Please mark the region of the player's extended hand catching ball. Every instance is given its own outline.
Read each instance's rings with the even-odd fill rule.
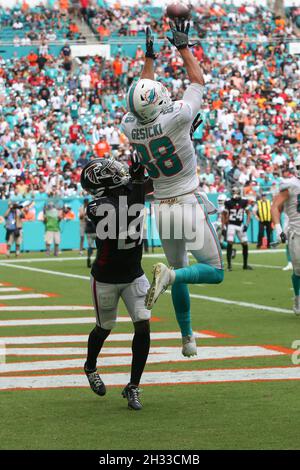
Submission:
[[[146,57],[154,59],[156,58],[156,55],[154,51],[154,37],[152,33],[151,28],[148,26],[147,25],[146,32]]]
[[[170,21],[170,25],[172,36],[172,38],[167,37],[171,44],[175,46],[178,50],[186,48],[189,46],[189,38],[188,36],[190,27],[190,23],[188,20],[187,22],[183,19],[175,19],[174,22]]]

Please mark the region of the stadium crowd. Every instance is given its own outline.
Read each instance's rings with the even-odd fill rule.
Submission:
[[[16,20],[25,25],[30,21],[41,40],[41,45],[24,57],[0,58],[0,198],[15,201],[53,197],[83,196],[80,180],[81,168],[94,156],[102,157],[112,152],[115,158],[128,162],[130,153],[129,145],[119,126],[121,118],[126,111],[126,93],[131,82],[140,75],[143,64],[144,53],[142,47],[137,47],[134,57],[125,56],[121,45],[118,53],[108,60],[98,56],[85,58],[81,63],[72,66],[70,46],[65,42],[59,56],[50,55],[48,46],[52,40],[42,31],[55,32],[63,20],[69,27],[72,22],[64,9],[61,14],[55,10],[49,12],[41,7],[38,15],[27,9],[14,18],[6,18],[2,11],[1,24]],[[208,193],[225,192],[235,184],[243,185],[245,195],[256,196],[262,192],[274,193],[281,178],[289,175],[292,162],[300,149],[300,56],[290,54],[287,40],[295,34],[289,21],[282,18],[274,18],[270,12],[259,6],[223,7],[216,2],[209,7],[199,7],[192,18],[195,37],[201,37],[201,44],[193,47],[194,53],[204,68],[207,90],[201,111],[203,122],[194,135],[194,143],[199,162],[198,172],[202,189]],[[93,22],[115,30],[121,35],[125,27],[127,35],[136,32],[141,32],[149,23],[158,36],[166,34],[167,19],[153,20],[142,7],[116,9],[113,17],[110,10],[94,6]],[[180,99],[188,82],[179,56],[165,39],[159,50],[156,62],[156,77],[166,85],[174,99]],[[142,45],[144,36],[140,35]]]

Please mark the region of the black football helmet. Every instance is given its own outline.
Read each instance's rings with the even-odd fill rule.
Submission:
[[[241,191],[240,187],[236,186],[235,185],[232,189],[232,197],[233,199],[237,199],[241,198]]]
[[[95,197],[99,197],[107,195],[114,189],[121,186],[125,186],[129,183],[130,179],[129,169],[121,163],[111,158],[97,158],[90,161],[83,169],[81,175],[81,185],[84,190]]]

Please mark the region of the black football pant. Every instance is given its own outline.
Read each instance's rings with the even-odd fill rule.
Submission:
[[[259,230],[258,237],[257,248],[260,248],[262,245],[262,241],[264,234],[266,228],[267,240],[267,244],[268,248],[270,247],[272,230],[271,225],[271,221],[269,221],[261,222],[260,220],[259,225]]]

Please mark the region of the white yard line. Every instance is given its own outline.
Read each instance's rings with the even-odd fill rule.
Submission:
[[[233,305],[260,310],[269,311],[279,313],[293,313],[293,311],[288,309],[281,308],[268,306],[254,303],[242,302],[233,300],[229,300],[224,298],[214,297],[202,295],[194,294],[190,294],[191,299],[192,298],[210,301],[213,302]],[[171,294],[171,291],[165,291],[169,294]]]
[[[0,295],[0,301],[5,300],[17,300],[32,299],[45,298],[49,298],[49,295],[45,294],[38,294],[31,293],[33,294],[25,294],[7,295]]]
[[[12,337],[0,337],[2,343],[6,345],[15,344],[38,344],[73,343],[86,343],[89,335],[44,335],[42,336],[30,336],[18,337],[20,336]],[[181,334],[178,332],[155,332],[151,334],[151,340],[157,340],[181,339]],[[105,342],[128,341],[132,341],[133,337],[133,333],[111,333]],[[197,338],[214,338],[219,336],[213,334],[213,331],[211,334],[198,332],[194,332]]]
[[[274,269],[278,269],[282,270],[284,266],[269,265],[259,264],[254,264],[250,262],[249,261],[250,266],[254,267],[265,268]],[[233,265],[243,266],[243,263],[239,263],[233,262]]]
[[[186,358],[182,356],[180,348],[171,348],[168,351],[159,353],[151,351],[147,360],[147,364],[155,364],[167,362],[186,362],[210,360],[259,357],[283,355],[283,353],[275,351],[259,346],[222,346],[218,347],[200,347],[198,356],[194,357]],[[0,364],[0,373],[22,372],[29,371],[40,371],[79,368],[83,367],[83,359],[64,359],[62,360],[54,360],[23,362],[19,362]],[[119,356],[102,356],[100,360],[101,367],[116,366],[130,365],[132,360],[131,354]]]
[[[5,320],[0,320],[0,327],[17,326],[31,326],[48,325],[52,325],[89,324],[94,324],[95,320],[94,315],[90,317],[72,318],[63,318],[41,319],[27,319]],[[130,322],[132,321],[130,317],[125,317],[119,316],[117,320],[119,322]]]
[[[73,278],[86,280],[90,280],[90,277],[88,276],[77,275],[58,271],[46,270],[44,269],[34,268],[26,266],[21,266],[13,264],[5,264],[5,262],[0,262],[0,266],[4,266],[6,267],[30,271],[59,276]]]
[[[289,367],[260,368],[244,369],[224,369],[202,370],[178,371],[150,372],[144,372],[140,385],[178,384],[197,383],[201,384],[210,383],[238,382],[259,381],[294,380],[300,380],[300,367]],[[85,374],[77,374],[75,375],[58,375],[22,377],[0,377],[0,390],[13,389],[37,389],[69,387],[89,387]],[[128,382],[128,373],[111,373],[107,374],[100,374],[107,385],[122,386]]]
[[[0,293],[7,292],[19,292],[23,290],[21,288],[13,287],[0,287]]]
[[[9,264],[27,263],[50,262],[78,261],[82,260],[83,262],[86,258],[83,256],[76,256],[72,257],[62,257],[48,258],[50,257],[44,258],[27,258],[9,259],[7,260],[3,259],[0,263]],[[249,255],[254,254],[266,254],[283,253],[287,250],[283,249],[263,250],[249,250]],[[165,258],[165,255],[162,253],[149,253],[143,255],[143,258]],[[237,250],[237,254],[242,254],[242,250]],[[189,256],[193,256],[190,254],[189,252]]]
[[[0,313],[3,312],[32,312],[36,311],[40,312],[53,311],[93,311],[95,307],[84,305],[85,306],[71,305],[62,305],[58,306],[54,305],[48,306],[34,306],[30,305],[32,306],[0,306]]]

